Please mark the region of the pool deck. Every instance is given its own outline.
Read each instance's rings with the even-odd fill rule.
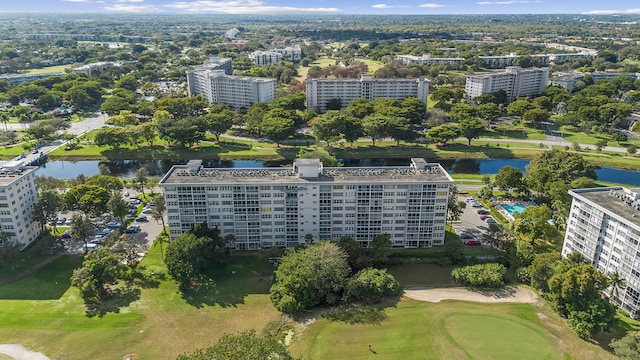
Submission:
[[[495,207],[505,218],[506,219],[510,221],[514,221],[515,220],[514,216],[505,209],[502,205],[505,204],[519,204],[525,207],[529,207],[535,205],[533,202],[527,201],[512,201],[509,200],[505,201],[497,201],[492,203]]]

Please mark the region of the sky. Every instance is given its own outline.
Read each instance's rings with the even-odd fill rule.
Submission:
[[[191,14],[307,14],[381,14],[487,14],[557,14],[561,13],[576,14],[640,14],[640,0],[616,0],[612,1],[592,0],[503,0],[495,1],[473,0],[402,0],[398,1],[384,0],[360,0],[352,1],[330,0],[215,0],[211,1],[205,0],[0,0],[0,13],[7,12],[81,12]]]

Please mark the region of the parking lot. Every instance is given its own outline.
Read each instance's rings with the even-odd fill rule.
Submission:
[[[133,232],[128,232],[121,226],[120,219],[118,219],[106,214],[102,217],[92,219],[95,229],[95,235],[88,240],[90,250],[101,245],[109,236],[118,236],[122,233],[132,237],[140,247],[141,254],[146,253],[162,230],[162,223],[155,220],[150,213],[140,213],[137,217],[146,217],[147,221],[136,221],[136,211],[135,211],[124,219],[134,219],[130,224],[139,228],[139,231]],[[57,252],[70,253],[80,253],[85,251],[85,245],[83,241],[79,241],[71,236],[63,235],[65,231],[59,231],[59,239],[54,247]],[[66,218],[66,221],[58,222],[57,227],[70,226],[74,213],[66,211],[59,214],[58,219]],[[128,201],[133,197],[137,197],[138,193],[131,189],[125,189],[122,196]],[[141,203],[136,206],[141,208],[145,205]],[[107,230],[113,230],[113,233],[107,233]]]
[[[489,228],[487,221],[482,219],[482,215],[478,214],[478,210],[483,209],[487,211],[489,210],[482,207],[473,207],[471,203],[467,200],[468,196],[460,196],[458,201],[463,201],[467,203],[467,205],[462,214],[459,222],[454,222],[453,227],[456,233],[457,234],[467,238],[460,241],[472,244],[469,246],[488,246],[486,243],[482,242],[483,235]],[[475,243],[471,240],[479,241],[479,243]]]

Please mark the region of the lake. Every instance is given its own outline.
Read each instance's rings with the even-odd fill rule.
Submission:
[[[57,178],[76,178],[80,173],[88,177],[99,173],[99,165],[104,164],[108,167],[112,175],[123,177],[133,177],[137,169],[143,167],[147,169],[150,176],[161,177],[175,164],[186,163],[169,160],[140,161],[136,160],[120,160],[116,161],[49,161],[37,170],[36,174],[40,176],[51,176]],[[511,166],[525,171],[525,166],[529,164],[529,160],[515,159],[457,159],[439,161],[450,173],[465,174],[496,174],[502,166]],[[636,186],[640,186],[640,172],[610,168],[602,168],[596,171],[599,180]],[[206,167],[245,168],[279,167],[290,162],[243,160],[204,160],[202,164]],[[365,166],[404,166],[409,164],[409,159],[392,159],[349,159],[342,162],[348,167]]]

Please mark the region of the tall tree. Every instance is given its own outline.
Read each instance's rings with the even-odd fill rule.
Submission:
[[[390,123],[390,118],[385,116],[376,114],[372,114],[365,117],[362,121],[363,131],[365,135],[369,137],[372,141],[372,145],[375,146],[376,141],[382,139],[388,135],[388,130]]]
[[[128,212],[128,208],[129,204],[123,199],[119,192],[112,195],[107,204],[107,207],[111,212],[114,216],[120,219],[121,223],[124,223],[124,219]]]
[[[166,206],[164,196],[163,194],[156,194],[153,198],[154,206],[151,214],[153,219],[162,223],[162,234],[165,235],[166,233],[166,227],[164,218],[164,214],[166,210]],[[162,257],[164,260],[163,241],[161,237],[159,241],[161,252]]]
[[[74,186],[67,191],[64,196],[64,203],[66,208],[70,210],[80,210],[87,214],[94,216],[98,216],[107,211],[107,203],[111,196],[110,192],[106,189],[100,186],[94,185],[80,184]]]
[[[285,140],[294,134],[295,130],[295,124],[293,120],[289,118],[277,116],[270,116],[268,112],[260,125],[260,130],[262,134],[271,140],[275,142],[279,148],[281,142]]]
[[[331,142],[336,141],[341,137],[341,126],[344,122],[345,115],[339,111],[334,110],[330,110],[310,121],[314,136],[320,141],[325,141],[328,147],[330,146]]]
[[[231,129],[235,119],[236,115],[235,111],[234,111],[225,104],[216,104],[210,108],[209,113],[204,116],[204,120],[206,121],[206,126],[209,132],[215,136],[218,143],[220,140],[220,135]]]
[[[285,313],[295,313],[314,306],[323,304],[328,305],[338,304],[342,297],[342,292],[350,272],[346,253],[338,246],[332,243],[324,241],[302,249],[291,249],[282,257],[282,261],[275,272],[275,279],[270,291],[271,300],[276,308]]]
[[[139,189],[144,196],[145,183],[146,184],[147,182],[149,177],[149,173],[147,169],[142,167],[136,171],[134,179],[136,185],[136,189]]]
[[[86,247],[88,240],[94,233],[94,228],[92,223],[88,216],[81,214],[75,214],[72,218],[71,233],[73,237],[77,240],[84,242]]]
[[[471,145],[471,141],[478,138],[482,135],[485,130],[485,126],[478,118],[472,117],[468,117],[462,119],[458,122],[460,130],[461,135],[468,139],[468,145]]]
[[[434,127],[428,130],[427,135],[430,138],[435,142],[440,143],[444,145],[448,142],[457,138],[460,134],[459,127],[455,125],[451,124],[443,124]]]

